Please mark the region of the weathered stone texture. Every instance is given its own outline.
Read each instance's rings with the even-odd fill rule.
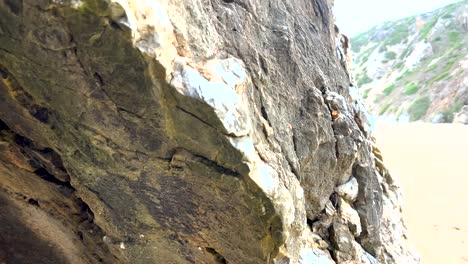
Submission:
[[[38,1],[0,0],[0,206],[12,213],[0,213],[4,230],[14,223],[27,234],[20,239],[9,233],[0,237],[2,243],[14,242],[13,247],[0,250],[0,261],[26,263],[20,250],[15,254],[14,247],[21,245],[43,252],[34,256],[39,264],[48,250],[56,263],[327,263],[347,261],[353,263],[416,263],[405,245],[406,237],[400,213],[399,189],[374,153],[365,110],[353,91],[343,57],[339,55],[330,1],[228,0],[115,1],[95,0]]]

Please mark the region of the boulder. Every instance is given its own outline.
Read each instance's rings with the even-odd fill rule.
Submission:
[[[353,176],[348,182],[335,188],[336,193],[348,201],[352,202],[355,201],[358,195],[359,188],[358,187],[358,183],[357,181]]]

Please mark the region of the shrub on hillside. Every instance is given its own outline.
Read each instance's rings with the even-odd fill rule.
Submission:
[[[415,83],[410,83],[410,85],[409,83],[404,91],[404,94],[407,95],[411,95],[416,93],[419,89],[418,85]]]
[[[431,102],[430,98],[427,96],[416,99],[408,109],[408,113],[410,117],[410,121],[415,121],[419,120],[426,114],[428,109],[429,109]]]
[[[392,51],[389,51],[384,54],[386,55],[384,55],[387,60],[393,60],[395,59],[397,55],[396,53]]]
[[[379,111],[379,115],[382,115],[390,108],[391,104],[392,103],[389,103],[387,104],[381,108],[380,113]]]
[[[371,88],[366,88],[368,89],[364,90],[363,97],[365,99],[369,98],[368,97],[369,91],[370,93]]]
[[[453,15],[451,14],[446,14],[441,17],[444,19],[448,19],[453,17]]]
[[[357,86],[360,87],[364,85],[365,84],[371,83],[372,81],[372,80],[365,72],[364,75],[360,77],[357,81]]]
[[[387,87],[382,91],[384,93],[382,94],[388,95],[394,90],[395,86],[396,85],[392,84],[391,85]]]
[[[451,107],[444,111],[440,112],[444,118],[444,121],[448,123],[454,122],[453,121],[455,113],[459,112],[462,108],[464,104],[463,103],[462,101],[457,101],[451,105]]]

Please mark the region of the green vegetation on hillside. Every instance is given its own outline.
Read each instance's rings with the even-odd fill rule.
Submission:
[[[365,50],[357,61],[360,62],[360,66],[361,65],[367,62],[370,56],[375,49],[377,47],[373,46],[375,47],[371,47]]]
[[[453,15],[451,14],[446,14],[441,17],[443,19],[448,19],[453,17]]]
[[[391,84],[382,91],[384,95],[388,95],[391,94],[391,93],[395,88],[396,87],[395,84]]]
[[[464,0],[431,12],[394,21],[384,23],[351,39],[352,48],[355,53],[355,65],[354,70],[358,86],[363,88],[363,97],[367,99],[373,114],[409,113],[411,121],[420,120],[428,121],[437,114],[443,114],[445,120],[449,121],[453,118],[453,114],[459,103],[451,105],[447,102],[432,102],[429,98],[446,98],[446,96],[440,96],[439,93],[454,94],[467,73],[460,62],[468,56],[468,35],[461,19],[468,11],[468,0]],[[386,86],[380,93],[373,93],[374,87],[381,87]],[[376,94],[371,98],[369,94]]]
[[[409,46],[408,46],[402,54],[401,52],[401,56],[400,54],[399,59],[403,59],[407,57],[410,53],[411,54],[412,51],[413,53],[413,47]]]
[[[416,93],[419,89],[418,85],[415,83],[409,83],[406,87],[405,91],[404,89],[404,94],[407,95],[411,95]]]
[[[459,100],[455,100],[455,102],[446,110],[441,112],[440,114],[442,114],[446,122],[452,122],[454,118],[454,114],[460,111],[462,108],[464,104],[463,102]]]
[[[360,52],[361,47],[366,45],[368,43],[369,39],[369,32],[364,32],[366,33],[362,33],[355,37],[351,39],[351,50],[356,53]]]
[[[425,115],[427,111],[430,106],[431,102],[430,98],[427,96],[423,97],[421,97],[415,100],[412,104],[408,109],[408,113],[410,117],[410,121],[416,121],[420,119]]]
[[[386,38],[383,45],[385,46],[389,46],[399,44],[403,42],[408,38],[409,34],[409,28],[411,24],[414,24],[416,18],[412,17],[401,21],[393,22],[391,22],[387,25],[385,25],[393,31],[391,35]]]
[[[453,32],[453,31],[449,33],[449,39],[450,43],[457,43],[458,41],[458,34],[457,32]]]
[[[363,97],[365,99],[369,98],[368,97],[369,91],[370,93],[371,88],[366,88],[368,89],[364,90]]]
[[[432,83],[447,79],[450,75],[450,71],[446,71],[436,76],[432,79],[431,78],[430,83]]]
[[[430,32],[433,28],[437,22],[439,18],[438,16],[433,16],[430,20],[426,22],[422,29],[420,30],[419,35],[419,39],[422,40],[426,39],[428,36]]]
[[[385,58],[389,60],[393,60],[396,59],[396,55],[397,56],[396,52],[392,51],[387,52],[385,54]]]
[[[364,85],[365,84],[371,83],[372,81],[372,80],[365,72],[365,74],[361,76],[357,79],[357,83],[358,87],[360,87]]]
[[[379,113],[379,115],[383,115],[388,110],[392,104],[393,103],[388,103],[384,106],[383,106]]]

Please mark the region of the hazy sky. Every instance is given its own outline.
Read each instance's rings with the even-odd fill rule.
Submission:
[[[336,18],[336,23],[341,32],[351,37],[359,33],[363,32],[384,21],[393,20],[431,11],[454,2],[460,2],[460,0],[335,0],[334,11]]]

